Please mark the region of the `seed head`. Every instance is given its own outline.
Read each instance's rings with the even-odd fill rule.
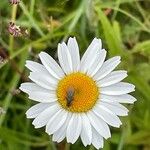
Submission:
[[[9,33],[15,37],[21,36],[21,30],[19,25],[18,27],[15,23],[11,22],[10,21],[8,28]]]
[[[20,2],[20,0],[9,0],[10,4],[19,4]]]

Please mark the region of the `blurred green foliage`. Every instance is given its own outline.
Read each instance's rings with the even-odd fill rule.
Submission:
[[[7,112],[0,115],[0,150],[52,150],[61,149],[82,150],[86,149],[93,150],[95,149],[91,146],[85,148],[79,139],[74,145],[65,145],[65,141],[60,144],[53,143],[43,129],[34,129],[31,123],[31,120],[26,119],[25,112],[34,103],[28,99],[27,95],[18,92],[19,83],[27,81],[28,71],[24,68],[25,60],[30,59],[38,61],[38,57],[37,56],[40,51],[46,51],[52,56],[56,58],[57,43],[67,39],[70,36],[76,36],[82,55],[88,45],[94,37],[102,38],[103,46],[108,52],[108,57],[116,55],[122,55],[122,62],[119,67],[128,71],[128,76],[126,80],[132,83],[136,86],[136,90],[133,94],[137,99],[134,105],[127,105],[130,112],[128,117],[122,117],[123,124],[121,128],[119,129],[112,128],[112,137],[105,142],[104,150],[150,150],[150,8],[150,0],[65,0],[32,0],[28,1],[22,0],[20,4],[17,6],[10,5],[7,0],[0,0],[0,53],[1,57],[0,68],[0,106]],[[30,36],[28,37],[21,37],[15,38],[8,33],[7,28],[9,20],[16,21],[16,24],[28,29]]]

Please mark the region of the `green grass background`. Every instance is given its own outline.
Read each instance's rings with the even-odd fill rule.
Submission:
[[[134,105],[127,105],[127,107],[130,111],[128,117],[121,117],[123,124],[120,129],[111,128],[112,136],[109,140],[105,141],[105,145],[103,150],[150,150],[150,0],[22,0],[18,7],[10,5],[7,0],[0,0],[0,54],[3,59],[0,64],[0,105],[7,113],[0,115],[0,150],[64,150],[94,150],[94,147],[90,146],[85,148],[79,139],[74,145],[65,144],[65,141],[60,144],[53,143],[48,135],[44,132],[44,128],[35,130],[30,120],[26,119],[25,112],[34,103],[28,99],[27,95],[19,92],[18,88],[21,82],[27,81],[29,72],[24,66],[27,59],[38,61],[38,53],[41,51],[46,51],[52,56],[56,58],[57,43],[63,40],[67,40],[69,36],[75,36],[78,40],[81,56],[93,38],[96,37],[101,38],[103,42],[103,46],[108,52],[107,58],[117,55],[121,55],[122,61],[118,68],[124,69],[128,71],[128,76],[126,81],[133,83],[136,87],[136,91],[132,93],[137,99]],[[7,32],[7,27],[10,20],[16,21],[16,24],[28,29],[30,36],[14,38]]]

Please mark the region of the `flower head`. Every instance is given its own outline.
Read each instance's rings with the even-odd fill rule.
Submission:
[[[20,0],[10,0],[8,1],[12,4],[19,4],[20,2]]]
[[[8,32],[15,37],[19,37],[24,36],[25,37],[29,36],[28,30],[22,27],[18,26],[14,23],[13,22],[9,22],[8,28]]]
[[[17,37],[21,36],[21,31],[20,26],[18,26],[14,23],[13,22],[9,22],[8,31],[9,33],[15,37]]]
[[[95,38],[89,46],[80,61],[79,48],[75,38],[69,38],[67,45],[64,42],[58,45],[58,57],[60,65],[50,56],[46,52],[41,52],[39,55],[42,64],[31,61],[26,61],[26,67],[31,70],[29,77],[33,82],[23,83],[20,88],[23,91],[29,94],[29,98],[39,103],[30,108],[26,113],[27,118],[34,118],[33,123],[36,129],[45,126],[46,126],[46,131],[49,135],[53,135],[53,141],[61,142],[66,137],[68,143],[75,143],[80,136],[84,146],[93,144],[98,149],[103,147],[103,139],[111,137],[109,126],[118,127],[122,124],[118,116],[126,116],[129,110],[120,103],[133,103],[136,99],[127,93],[134,91],[134,85],[120,81],[127,77],[127,72],[123,70],[113,71],[120,62],[120,57],[118,56],[112,58],[105,61],[106,54],[106,50],[102,49],[102,44],[100,39]]]

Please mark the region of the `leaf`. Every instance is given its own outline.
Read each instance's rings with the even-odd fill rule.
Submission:
[[[113,24],[113,28],[119,42],[117,42],[122,44],[123,43],[122,40],[121,36],[120,27],[119,23],[116,21],[114,21]]]
[[[122,43],[120,37],[120,32],[119,25],[116,21],[114,24],[114,26],[112,26],[110,22],[106,16],[101,10],[96,8],[99,19],[102,25],[103,30],[104,34],[109,50],[109,54],[112,56],[118,55],[122,54],[122,47],[123,49]]]
[[[137,53],[135,52],[140,52],[148,56],[150,56],[150,40],[149,40],[136,44],[132,50],[132,52]]]
[[[143,144],[149,144],[150,142],[150,131],[144,130],[142,130],[140,131],[136,133],[135,133],[129,137],[126,137],[126,142],[129,144],[134,144],[138,145]]]
[[[27,145],[34,145],[32,146],[36,145],[40,145],[41,142],[42,144],[42,140],[39,138],[34,136],[30,136],[30,135],[15,131],[4,127],[0,127],[0,137],[3,141],[7,142],[10,141],[16,143]]]
[[[130,74],[130,76],[128,78],[131,82],[132,83],[135,85],[136,89],[137,89],[144,95],[147,100],[150,100],[149,96],[150,90],[150,86],[149,85],[142,76],[136,75],[138,74],[132,73],[134,74]]]

